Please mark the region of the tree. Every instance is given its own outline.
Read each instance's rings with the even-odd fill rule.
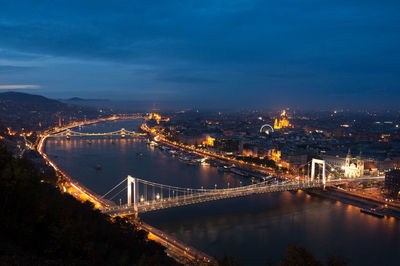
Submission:
[[[279,263],[279,266],[321,266],[323,265],[321,261],[316,259],[307,249],[296,244],[292,244],[287,247],[287,249],[286,253],[283,258]]]
[[[344,258],[343,258],[336,256],[329,256],[326,262],[326,265],[329,266],[346,266],[348,264],[349,260],[350,259]]]
[[[225,256],[219,259],[218,260],[218,265],[221,266],[238,266],[243,265],[237,261],[236,258],[229,256]]]
[[[6,151],[5,146],[0,143],[0,265],[159,265],[175,265],[176,263],[164,253],[164,248],[159,244],[148,239],[146,232],[129,223],[126,218],[109,219],[110,217],[93,208],[93,204],[89,202],[82,203],[68,194],[60,192],[55,186],[56,175],[53,171],[46,173],[39,173],[32,162],[26,159],[19,159],[12,157],[10,153]]]

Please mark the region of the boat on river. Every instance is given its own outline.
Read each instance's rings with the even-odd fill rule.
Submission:
[[[239,175],[246,177],[250,176],[248,175],[250,174],[246,172],[238,169],[236,168],[231,168],[230,170],[231,172],[236,174]]]
[[[379,218],[383,218],[384,216],[385,215],[379,212],[377,212],[375,208],[373,208],[367,209],[363,208],[359,210],[361,211],[360,212],[368,214],[375,216]]]

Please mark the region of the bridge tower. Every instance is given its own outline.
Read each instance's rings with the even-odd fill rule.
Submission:
[[[72,130],[68,129],[66,131],[66,138],[69,139],[70,139],[71,135],[71,131]]]
[[[311,177],[311,181],[313,181],[315,177],[315,165],[317,164],[322,165],[322,178],[324,185],[326,182],[326,174],[325,176],[326,169],[325,162],[324,160],[316,159],[313,158],[312,160]]]
[[[128,175],[127,180],[127,205],[130,206],[132,205],[132,183],[133,185],[133,202],[134,210],[137,214],[138,210],[138,185],[137,178],[131,177],[133,176]]]
[[[126,132],[125,128],[122,128],[121,131],[121,138],[125,138],[126,134]]]

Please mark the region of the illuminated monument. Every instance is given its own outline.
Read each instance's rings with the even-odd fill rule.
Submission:
[[[364,170],[364,162],[362,159],[362,155],[360,151],[360,155],[355,158],[353,158],[349,149],[346,157],[344,169],[345,171],[344,175],[347,177],[352,178],[359,177],[363,176]]]
[[[291,126],[288,119],[287,115],[286,110],[283,110],[281,114],[279,120],[277,117],[275,120],[274,125],[274,129],[280,129],[284,128],[291,127]]]
[[[160,122],[160,121],[164,121],[166,122],[170,121],[170,118],[162,117],[160,117],[162,116],[156,113],[150,113],[147,118],[147,120],[151,120],[152,119],[156,120],[157,124],[161,123]]]
[[[208,146],[213,147],[214,145],[215,138],[211,137],[212,136],[207,136],[205,141],[202,142],[203,146]]]

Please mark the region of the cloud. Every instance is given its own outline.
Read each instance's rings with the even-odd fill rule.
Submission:
[[[197,84],[202,83],[220,83],[221,81],[209,78],[196,77],[178,76],[173,76],[169,77],[160,78],[157,80],[163,81],[175,83],[193,83]]]
[[[0,84],[42,84],[41,92],[70,98],[72,91],[88,97],[99,92],[115,97],[115,89],[122,95],[142,96],[144,90],[150,95],[161,95],[165,98],[187,97],[188,101],[212,93],[218,99],[241,101],[250,95],[257,95],[252,101],[264,102],[266,98],[292,98],[298,101],[325,104],[323,100],[328,101],[331,94],[347,95],[352,101],[362,104],[374,103],[383,90],[392,92],[391,96],[381,100],[397,104],[400,94],[400,54],[399,16],[400,0],[381,1],[365,0],[361,4],[355,0],[320,1],[310,0],[300,1],[296,0],[268,1],[253,0],[183,1],[176,0],[124,1],[91,0],[85,1],[72,0],[64,1],[43,0],[34,2],[27,0],[14,0],[4,4],[0,0]],[[14,85],[2,85],[0,89],[33,89]],[[17,66],[35,66],[31,71]],[[172,89],[178,93],[169,96]]]
[[[7,73],[7,74],[11,72],[16,72],[29,70],[33,68],[33,67],[20,66],[6,65],[0,65],[0,74],[3,73]]]
[[[0,90],[5,90],[22,89],[37,89],[41,87],[37,85],[26,84],[18,85],[12,84],[14,85],[0,85]]]

